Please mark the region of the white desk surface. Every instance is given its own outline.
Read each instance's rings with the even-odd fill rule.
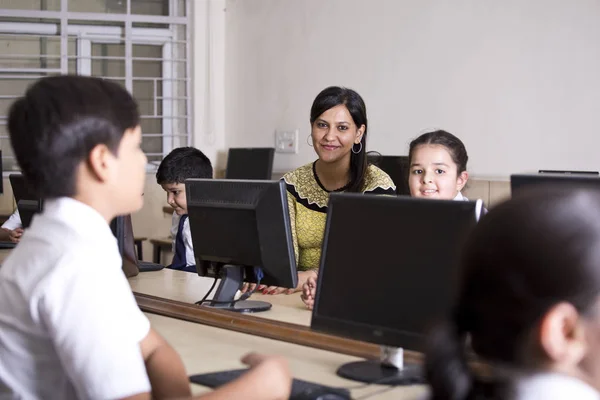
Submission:
[[[358,360],[358,358],[284,342],[203,325],[147,313],[152,326],[170,343],[181,356],[189,375],[244,367],[238,360],[245,354],[251,351],[282,355],[288,360],[293,376],[300,379],[336,387],[355,387],[363,384],[338,377],[334,372],[341,364]],[[373,385],[351,390],[352,396],[357,399],[373,394],[369,399],[419,400],[424,398],[427,392],[424,386],[411,386],[391,388],[387,386]],[[192,385],[193,394],[203,393],[211,389],[197,385]]]
[[[199,276],[193,273],[168,269],[158,271],[143,272],[129,279],[130,284],[134,292],[151,295],[192,304],[202,299],[212,284],[214,279]],[[250,300],[258,300],[267,301],[273,304],[272,310],[252,314],[253,316],[306,326],[310,326],[311,314],[300,298],[300,292],[290,295],[264,295],[256,293],[251,296]]]

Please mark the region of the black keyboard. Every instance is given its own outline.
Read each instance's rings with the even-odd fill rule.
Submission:
[[[16,245],[17,244],[9,241],[0,241],[0,249],[11,249],[15,247]]]
[[[232,370],[203,374],[194,375],[189,378],[191,382],[212,388],[215,388],[234,380],[247,371],[247,369],[238,369],[236,370]],[[313,391],[320,388],[327,389],[328,392],[338,393],[348,399],[351,399],[350,393],[348,389],[340,388],[334,388],[327,386],[298,379],[293,379],[291,393],[289,399],[293,400],[298,397],[309,391]]]
[[[164,265],[138,260],[138,264],[139,272],[145,272],[158,271],[163,269]]]

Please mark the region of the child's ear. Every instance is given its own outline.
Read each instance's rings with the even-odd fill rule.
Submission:
[[[464,171],[460,173],[457,178],[457,190],[459,193],[463,189],[467,182],[469,177],[469,175],[467,171]]]
[[[90,151],[88,159],[88,166],[90,173],[100,181],[104,182],[109,179],[112,172],[111,167],[114,160],[114,156],[108,147],[104,144],[98,144]]]
[[[561,366],[577,366],[584,357],[587,350],[587,344],[585,338],[585,328],[582,322],[580,314],[574,306],[568,303],[559,303],[553,307],[545,314],[540,323],[538,337],[539,343],[545,355],[551,362]]]

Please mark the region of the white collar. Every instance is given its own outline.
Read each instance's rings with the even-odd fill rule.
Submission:
[[[581,380],[567,375],[556,373],[541,373],[539,374],[525,376],[517,379],[514,387],[515,391],[515,400],[541,400],[564,399],[591,400],[600,400],[600,393],[593,387]]]
[[[59,197],[61,198],[50,199],[44,202],[44,208],[39,221],[34,217],[31,228],[36,228],[36,221],[40,224],[39,228],[45,225],[43,221],[48,220],[60,221],[62,225],[67,227],[83,236],[91,236],[97,239],[100,237],[114,239],[110,226],[101,214],[97,210],[86,204],[69,197]]]
[[[467,198],[463,196],[461,192],[459,191],[456,196],[455,196],[453,200],[462,201],[467,201]]]

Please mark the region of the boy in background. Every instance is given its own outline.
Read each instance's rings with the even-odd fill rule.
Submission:
[[[211,179],[213,175],[213,170],[210,160],[198,149],[191,147],[181,147],[175,149],[164,158],[159,167],[156,174],[157,183],[166,191],[168,204],[174,209],[172,220],[171,234],[173,238],[173,250],[174,254],[172,263],[168,268],[196,273],[195,261],[188,214],[185,187],[185,180],[189,178],[200,178]]]

